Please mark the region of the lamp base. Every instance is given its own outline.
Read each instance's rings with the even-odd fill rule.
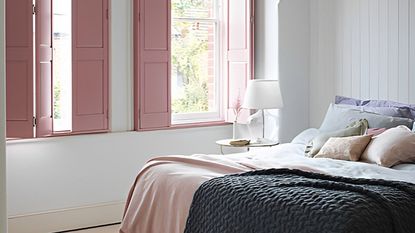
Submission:
[[[263,138],[257,138],[253,140],[251,140],[251,144],[271,144],[276,142],[274,141],[269,139]]]

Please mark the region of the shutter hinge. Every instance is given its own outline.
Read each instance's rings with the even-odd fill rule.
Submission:
[[[37,9],[35,5],[36,4],[32,4],[32,14],[35,15],[37,14]]]
[[[138,13],[138,20],[140,23],[141,19],[141,15],[142,14]]]
[[[37,125],[37,119],[34,115],[32,121],[33,127],[36,127]]]
[[[250,18],[250,23],[253,24],[254,22],[254,17],[252,15]]]
[[[106,19],[109,19],[109,9],[106,9]]]

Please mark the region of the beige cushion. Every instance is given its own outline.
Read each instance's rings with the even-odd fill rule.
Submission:
[[[324,145],[319,152],[314,158],[329,158],[341,160],[354,161],[358,161],[365,150],[366,146],[368,145],[371,140],[372,136],[370,135],[366,135],[364,136],[338,137],[333,137],[328,140]]]
[[[362,155],[361,160],[366,162],[375,163],[382,166],[387,167],[391,167],[398,164],[402,163],[415,162],[415,135],[408,127],[404,126],[398,126],[398,127],[390,129],[379,135],[373,138]]]
[[[386,131],[386,128],[370,128],[368,129],[366,134],[369,135],[371,135],[373,137],[377,136]]]
[[[314,157],[328,140],[332,137],[340,137],[357,136],[364,135],[367,130],[368,126],[368,124],[367,120],[363,119],[357,121],[352,123],[345,129],[329,132],[322,132],[313,139],[306,147],[305,152],[306,156],[310,157]]]

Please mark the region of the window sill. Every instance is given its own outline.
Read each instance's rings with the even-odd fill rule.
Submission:
[[[174,130],[179,129],[196,128],[206,127],[223,126],[229,125],[233,124],[228,122],[222,121],[215,121],[213,122],[208,122],[196,123],[180,124],[176,124],[172,125],[169,127],[156,128],[146,129],[141,129],[135,130],[138,132],[154,131],[165,130]]]
[[[100,134],[111,133],[111,131],[107,130],[100,131],[95,131],[79,133],[74,133],[66,132],[56,133],[53,135],[45,137],[31,138],[7,138],[5,142],[14,144],[15,143],[35,142],[53,139],[67,138],[73,136],[83,136],[81,135],[87,136]],[[187,129],[207,127],[223,126],[227,126],[233,124],[223,121],[216,121],[212,122],[193,123],[183,124],[176,124],[169,127],[160,128],[142,129],[130,131],[128,132],[142,132],[157,131],[168,130]]]
[[[57,138],[63,138],[73,136],[89,135],[100,134],[108,133],[111,131],[107,130],[102,130],[98,131],[82,132],[77,133],[69,132],[56,132],[52,135],[43,137],[23,138],[7,138],[6,141],[7,143],[11,142],[15,143],[14,142],[18,143],[19,142],[32,142],[50,139]]]
[[[77,132],[64,131],[58,132],[54,132],[54,134],[50,136],[46,137],[49,138],[60,137],[75,136],[84,135],[99,134],[111,132],[108,130],[95,130],[97,131],[93,131]]]

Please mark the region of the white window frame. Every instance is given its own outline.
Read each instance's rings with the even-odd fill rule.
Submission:
[[[214,6],[216,10],[214,18],[197,18],[179,17],[171,19],[171,28],[174,22],[174,21],[201,22],[214,23],[215,27],[215,97],[216,107],[215,111],[207,112],[181,113],[172,113],[171,124],[174,125],[184,124],[203,123],[209,122],[224,121],[223,102],[223,79],[221,73],[222,68],[221,63],[222,60],[221,55],[223,50],[222,47],[221,36],[222,30],[221,32],[222,10],[222,5],[220,0],[214,0]]]

